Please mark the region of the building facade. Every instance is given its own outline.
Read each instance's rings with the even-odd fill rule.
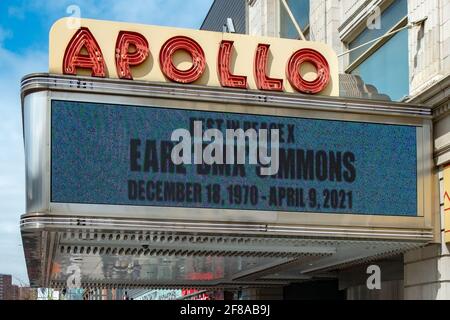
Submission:
[[[131,289],[186,289],[187,298],[207,297],[208,291],[223,290],[223,299],[374,299],[445,298],[447,237],[450,221],[444,217],[450,197],[447,193],[449,180],[448,95],[445,42],[444,2],[439,0],[427,16],[410,14],[415,5],[410,1],[223,1],[215,0],[201,27],[212,32],[81,19],[79,29],[69,28],[66,18],[56,21],[50,32],[49,73],[26,75],[22,81],[22,104],[26,166],[26,210],[20,223],[31,286],[59,288],[81,287],[84,299],[133,298]],[[268,178],[258,164],[180,164],[172,158],[172,134],[179,129],[194,129],[199,120],[208,128],[227,129],[280,128],[279,170]],[[128,51],[133,44],[137,51]]]
[[[381,290],[367,290],[367,263],[340,270],[336,274],[339,290],[346,290],[347,299],[450,299],[450,259],[445,237],[446,233],[446,217],[450,204],[445,181],[446,171],[450,170],[450,120],[449,99],[450,67],[450,2],[445,0],[286,0],[301,32],[301,36],[281,0],[247,0],[244,21],[234,21],[239,25],[245,24],[249,35],[302,39],[328,43],[338,55],[341,86],[341,97],[364,97],[370,99],[382,99],[389,95],[390,100],[429,106],[433,111],[434,181],[435,189],[426,191],[426,195],[435,205],[433,214],[437,227],[434,244],[375,262],[380,266],[382,277]],[[226,25],[226,19],[237,17],[226,14],[233,11],[243,3],[215,0],[201,28],[212,31],[214,26]],[[298,288],[294,290],[288,289],[295,296],[307,290]],[[211,12],[220,7],[220,14]],[[281,296],[280,290],[275,296]]]
[[[0,300],[18,300],[20,295],[19,288],[18,286],[12,284],[12,276],[10,275],[4,275],[0,274]]]

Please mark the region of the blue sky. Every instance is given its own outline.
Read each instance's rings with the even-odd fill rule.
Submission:
[[[62,17],[72,15],[66,10],[72,5],[79,6],[81,18],[89,18],[198,29],[207,13],[213,0],[98,0],[94,1],[82,0],[0,0],[0,167],[0,273],[13,274],[15,283],[29,283],[27,275],[19,227],[20,216],[25,210],[24,154],[20,105],[20,78],[26,74],[36,72],[46,72],[48,68],[48,32],[53,22]]]

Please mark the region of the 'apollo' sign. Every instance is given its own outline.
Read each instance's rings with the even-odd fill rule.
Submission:
[[[63,19],[55,23],[50,34],[50,72],[75,75],[83,72],[95,77],[106,77],[133,80],[131,79],[165,82],[188,83],[244,89],[255,89],[269,91],[299,92],[306,94],[338,95],[337,58],[333,51],[325,44],[306,41],[271,38],[254,37],[243,35],[140,25],[82,19],[80,29],[69,29]]]

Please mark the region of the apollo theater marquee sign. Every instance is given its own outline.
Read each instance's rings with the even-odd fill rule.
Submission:
[[[272,38],[255,38],[241,35],[148,26],[123,24],[90,20],[83,20],[85,26],[68,31],[63,19],[54,25],[51,32],[50,57],[50,72],[75,75],[79,69],[89,70],[90,76],[104,78],[135,79],[153,81],[169,81],[177,83],[193,83],[211,86],[245,89],[254,89],[279,92],[298,92],[308,94],[338,95],[337,58],[333,51],[325,44],[309,42],[303,42]],[[315,69],[315,75],[302,75],[299,67],[304,64]],[[189,55],[188,59],[183,60],[182,53]]]
[[[318,255],[325,255],[323,266],[355,258],[354,244],[343,244],[337,257],[333,242],[308,242],[311,237],[394,239],[392,250],[411,247],[411,240],[422,243],[431,239],[431,204],[423,194],[432,187],[430,178],[431,126],[429,109],[399,103],[339,98],[338,62],[334,51],[324,43],[82,19],[79,28],[72,28],[65,18],[56,22],[50,31],[49,74],[32,74],[23,79],[22,88],[27,190],[27,210],[21,221],[30,279],[43,283],[62,281],[60,268],[47,266],[44,274],[40,256],[47,256],[46,262],[64,266],[73,256],[74,245],[83,245],[83,252],[101,253],[85,263],[103,264],[105,270],[119,270],[113,278],[123,281],[116,253],[131,254],[137,257],[133,265],[155,270],[146,256],[154,245],[169,250],[212,250],[219,253],[206,264],[192,258],[173,261],[186,267],[170,277],[174,283],[219,281],[232,282],[232,275],[223,274],[222,266],[225,260],[242,276],[241,264],[226,255],[229,250],[269,253],[284,264],[286,257],[316,250]],[[190,238],[149,236],[155,232],[203,233],[211,238],[231,232],[242,240],[240,245],[223,244],[218,252],[217,242],[187,243]],[[384,243],[369,248],[361,242],[361,255],[379,254],[391,248]],[[139,277],[140,268],[130,270],[132,276],[152,284],[161,283],[159,275]],[[82,270],[87,278],[112,280],[87,265]],[[33,254],[57,245],[56,255]],[[265,156],[261,156],[261,141],[269,141]],[[181,146],[182,155],[176,162],[172,154]],[[61,234],[47,236],[46,231],[58,229]],[[269,234],[280,239],[249,237]],[[204,275],[197,266],[211,266]],[[206,157],[214,155],[214,161],[195,161]],[[55,243],[35,248],[46,241]],[[99,248],[99,238],[107,244]],[[141,246],[144,240],[150,244],[145,248]]]

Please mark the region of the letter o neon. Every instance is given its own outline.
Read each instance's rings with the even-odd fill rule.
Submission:
[[[177,36],[171,38],[165,42],[161,49],[159,57],[161,69],[165,76],[174,82],[185,83],[192,83],[200,78],[205,70],[206,66],[206,62],[204,52],[198,43],[192,39],[184,36]],[[183,50],[190,54],[192,61],[192,66],[186,70],[179,70],[173,63],[172,56],[179,50]]]
[[[286,72],[288,80],[293,87],[300,92],[310,94],[315,94],[321,92],[328,84],[330,80],[330,71],[328,63],[324,56],[315,50],[311,49],[300,49],[292,55],[288,62]],[[312,81],[308,81],[303,78],[300,73],[300,66],[306,62],[310,63],[317,69],[317,77]]]

